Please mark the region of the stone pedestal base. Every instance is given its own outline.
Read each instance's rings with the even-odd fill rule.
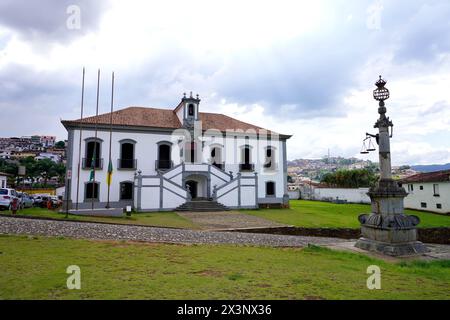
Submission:
[[[391,256],[403,256],[416,255],[426,253],[430,251],[422,242],[418,241],[402,243],[391,243],[381,242],[365,238],[360,238],[355,245],[358,248],[369,251]]]
[[[395,229],[397,228],[386,228],[363,225],[361,227],[362,238],[361,238],[356,242],[355,246],[361,249],[380,253],[392,256],[398,256],[422,254],[428,252],[428,250],[422,242],[417,241],[417,229],[413,227],[414,228]]]
[[[408,243],[417,241],[417,229],[414,227],[401,229],[393,228],[379,227],[367,225],[362,224],[361,227],[361,232],[362,238],[373,240],[378,242],[398,244],[403,243]]]

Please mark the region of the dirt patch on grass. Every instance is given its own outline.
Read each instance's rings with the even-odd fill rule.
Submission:
[[[195,272],[192,272],[192,274],[204,276],[213,277],[222,277],[225,275],[220,271],[208,269],[204,270]]]
[[[304,296],[304,300],[326,300],[326,298],[319,296],[311,296],[307,295],[309,296]]]
[[[128,248],[131,246],[140,246],[153,247],[157,247],[162,245],[162,243],[154,243],[135,241],[117,240],[89,240],[87,241],[105,244],[107,244],[114,247],[121,248]]]

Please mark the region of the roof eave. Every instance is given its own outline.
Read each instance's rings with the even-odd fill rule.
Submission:
[[[66,130],[81,129],[79,128],[86,129],[95,129],[96,126],[99,130],[110,129],[110,125],[101,123],[96,125],[95,123],[81,123],[76,121],[66,120],[61,120],[61,122],[66,129]],[[144,126],[124,125],[120,125],[114,124],[112,127],[113,129],[120,130],[128,129],[130,131],[136,130],[145,131],[164,131],[171,132],[177,129],[182,129],[182,126],[178,127],[156,127]],[[291,135],[278,134],[281,140],[285,140],[289,139],[293,136]],[[226,134],[226,131],[220,131],[225,134]],[[249,134],[244,132],[243,134],[247,135]],[[208,130],[203,130],[204,133]]]
[[[290,135],[280,134],[280,138],[284,140],[286,140],[290,139],[293,135]]]

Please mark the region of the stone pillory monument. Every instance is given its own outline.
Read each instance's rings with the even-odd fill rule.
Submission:
[[[386,114],[385,100],[389,99],[389,90],[385,88],[386,82],[381,77],[376,83],[376,88],[373,95],[375,100],[379,101],[378,113],[381,115],[375,124],[374,128],[378,128],[379,133],[374,135],[366,133],[366,138],[363,143],[363,151],[360,153],[367,153],[375,150],[371,141],[374,137],[379,146],[380,179],[376,186],[372,187],[368,193],[371,200],[371,207],[372,213],[359,215],[359,220],[361,224],[361,229],[362,237],[356,242],[356,247],[366,250],[377,252],[388,255],[395,256],[419,254],[429,251],[421,242],[417,241],[417,231],[416,227],[420,221],[418,217],[411,215],[409,216],[404,214],[404,199],[407,195],[406,191],[401,187],[392,179],[391,166],[390,139],[393,135],[393,123]],[[366,148],[367,139],[369,144],[369,148]]]

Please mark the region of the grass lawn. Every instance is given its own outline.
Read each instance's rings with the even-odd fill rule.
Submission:
[[[191,221],[180,216],[174,212],[155,212],[153,213],[136,213],[129,217],[93,217],[73,215],[68,216],[67,220],[74,221],[82,221],[105,222],[119,224],[134,224],[154,226],[169,227],[179,228],[198,229],[199,227],[193,223]],[[42,217],[56,219],[65,219],[65,214],[52,211],[42,208],[29,208],[18,211],[17,215],[27,215],[37,217]],[[6,215],[11,214],[11,211],[0,211],[0,215]]]
[[[298,200],[292,200],[290,203],[290,209],[271,209],[249,210],[242,210],[242,212],[278,222],[301,227],[337,227],[358,228],[360,225],[357,218],[361,213],[371,213],[370,205],[356,204],[337,204],[325,202]],[[424,212],[410,210],[406,210],[406,214],[412,214],[418,216],[421,220],[419,227],[450,227],[450,216],[445,216]]]
[[[10,236],[2,235],[0,239],[0,299],[238,299],[450,299],[450,261],[416,262],[393,264],[360,255],[313,247],[304,249],[231,246],[149,244],[126,242],[112,242],[24,236]],[[67,290],[66,285],[66,267],[77,264],[81,269],[81,290]],[[368,275],[366,271],[371,264],[381,267],[381,290],[368,290],[366,286]]]

